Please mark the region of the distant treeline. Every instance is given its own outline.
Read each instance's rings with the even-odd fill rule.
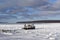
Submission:
[[[60,20],[39,20],[35,21],[29,21],[17,22],[18,23],[60,23]]]

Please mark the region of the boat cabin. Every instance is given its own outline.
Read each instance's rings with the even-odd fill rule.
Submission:
[[[35,28],[34,24],[25,24],[23,29],[27,29],[25,30],[31,29],[35,29]]]

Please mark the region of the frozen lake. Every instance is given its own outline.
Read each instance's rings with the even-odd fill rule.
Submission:
[[[0,29],[14,29],[12,30],[17,29],[17,31],[16,32],[8,33],[4,33],[0,32],[0,40],[60,40],[60,23],[44,23],[40,24],[35,24],[36,28],[35,30],[25,30],[20,28],[23,28],[24,24],[8,24],[10,25],[3,24],[5,25],[1,24],[0,25]]]

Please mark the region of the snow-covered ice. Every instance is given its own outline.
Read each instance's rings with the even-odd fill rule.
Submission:
[[[0,40],[60,40],[60,23],[42,23],[38,24],[33,24],[37,27],[36,28],[35,30],[25,30],[20,28],[24,28],[23,27],[24,24],[16,24],[14,25],[15,24],[4,26],[5,25],[1,26],[3,24],[0,24],[0,29],[18,29],[14,32],[8,33],[0,32]],[[8,27],[7,28],[7,26],[8,26]]]

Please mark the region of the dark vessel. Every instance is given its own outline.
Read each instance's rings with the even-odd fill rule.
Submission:
[[[31,29],[35,29],[35,28],[34,24],[25,24],[23,29],[27,30]]]

